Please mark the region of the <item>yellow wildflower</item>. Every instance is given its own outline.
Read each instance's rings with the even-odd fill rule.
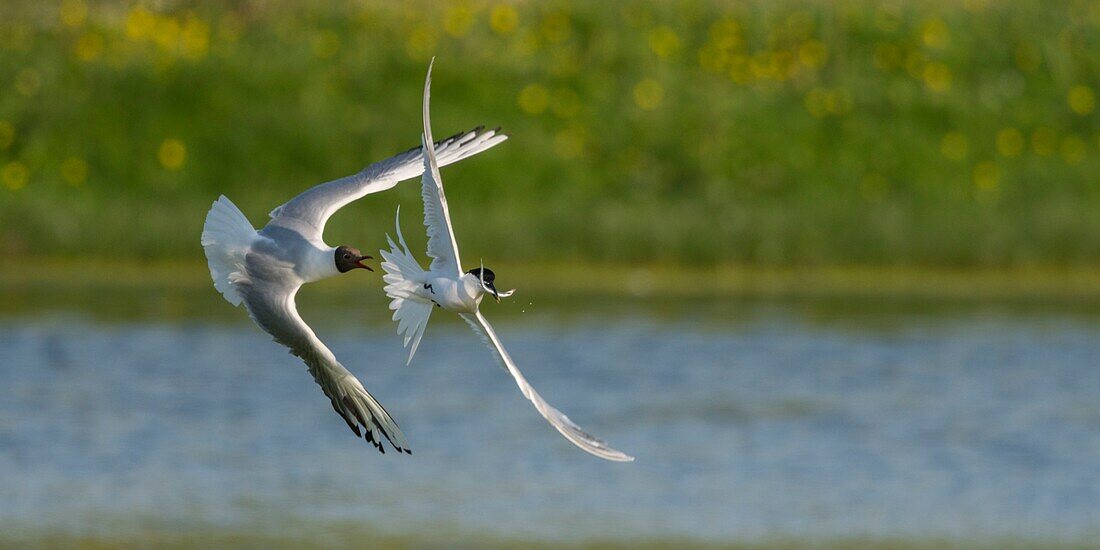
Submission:
[[[29,179],[29,169],[21,162],[15,160],[4,165],[0,172],[0,179],[9,190],[15,191],[24,187],[27,183]]]
[[[434,52],[438,40],[436,30],[428,24],[422,24],[415,27],[408,35],[406,42],[406,52],[410,59],[418,61],[426,61]]]
[[[519,23],[519,15],[515,7],[509,4],[501,4],[493,7],[490,13],[490,26],[493,31],[499,34],[504,35],[510,34],[515,30]]]
[[[179,22],[175,19],[166,15],[165,17],[156,17],[154,27],[152,38],[163,50],[172,52],[177,48],[181,29]]]
[[[79,37],[74,47],[74,52],[77,58],[83,61],[91,61],[98,57],[102,52],[104,48],[104,41],[103,37],[95,33],[86,33]]]
[[[977,163],[973,170],[973,177],[974,185],[979,189],[983,191],[990,191],[997,188],[1001,175],[1000,169],[997,165],[990,161],[985,161]]]
[[[949,44],[950,35],[947,26],[942,20],[936,19],[931,19],[926,21],[921,25],[920,32],[922,42],[928,47],[934,49],[943,49]]]
[[[1072,86],[1067,95],[1067,100],[1070,107],[1073,112],[1079,115],[1088,115],[1095,109],[1095,96],[1093,92],[1089,87],[1082,85]]]
[[[129,38],[136,40],[140,40],[152,37],[155,32],[156,22],[156,16],[144,8],[139,6],[130,11],[127,16],[125,24],[126,33]]]
[[[942,92],[946,91],[950,88],[952,80],[952,74],[950,68],[945,64],[938,62],[932,62],[924,66],[923,75],[923,79],[926,87],[935,92]]]
[[[185,24],[182,30],[181,37],[182,53],[184,57],[195,60],[203,58],[208,53],[210,27],[206,22],[198,18],[190,18]]]
[[[443,28],[447,33],[456,38],[465,36],[468,32],[474,21],[474,15],[469,5],[462,3],[453,3],[448,6],[444,13]]]
[[[537,84],[530,84],[523,88],[518,97],[518,102],[521,109],[525,112],[532,115],[536,115],[540,114],[546,110],[549,104],[550,97],[547,89],[541,85]]]
[[[811,40],[799,46],[798,51],[798,57],[800,62],[805,66],[812,69],[817,69],[824,65],[828,56],[828,51],[826,46],[823,42],[816,40]]]
[[[84,23],[86,19],[88,11],[87,6],[82,0],[62,0],[59,9],[59,17],[62,23],[66,26],[72,28],[78,27]]]
[[[681,41],[679,35],[673,30],[666,26],[658,26],[649,31],[648,38],[648,44],[650,49],[659,57],[664,58],[668,58],[678,53],[681,46]]]
[[[551,43],[559,43],[564,41],[569,38],[572,33],[572,28],[569,16],[563,12],[553,12],[546,15],[541,24],[541,31],[544,37]]]
[[[158,160],[163,167],[169,170],[179,170],[183,165],[186,159],[187,152],[186,147],[180,139],[170,138],[163,141],[158,150]]]

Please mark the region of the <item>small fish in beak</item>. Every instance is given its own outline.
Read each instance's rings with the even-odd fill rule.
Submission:
[[[499,303],[502,298],[510,296],[514,291],[514,289],[504,293],[498,292],[494,285],[495,277],[495,273],[490,269],[483,266],[466,272],[478,277],[484,291],[493,295],[495,300]]]

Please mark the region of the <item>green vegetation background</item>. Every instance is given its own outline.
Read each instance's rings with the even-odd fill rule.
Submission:
[[[429,57],[437,56],[433,101],[434,133],[441,136],[481,124],[504,127],[513,139],[489,153],[444,171],[457,230],[471,256],[512,261],[572,261],[764,266],[843,265],[982,267],[1022,266],[1087,267],[1100,264],[1100,135],[1096,94],[1100,86],[1100,1],[872,1],[474,2],[343,2],[324,7],[288,2],[45,2],[18,0],[0,4],[0,251],[9,262],[22,257],[202,258],[198,238],[209,203],[224,192],[259,226],[270,209],[314,183],[335,179],[418,143],[420,89]],[[326,240],[376,250],[392,230],[395,205],[405,204],[405,233],[420,240],[417,183],[358,202],[332,219]]]

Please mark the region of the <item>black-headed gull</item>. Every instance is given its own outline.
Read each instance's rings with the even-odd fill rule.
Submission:
[[[223,195],[215,202],[207,215],[201,238],[215,288],[234,306],[244,304],[253,321],[306,363],[312,376],[330,399],[332,406],[357,436],[363,437],[380,451],[385,452],[379,432],[399,451],[410,452],[404,435],[386,410],[336,358],[296,311],[295,296],[301,285],[360,268],[371,270],[362,261],[372,258],[349,246],[332,247],[324,243],[322,235],[326,220],[341,207],[363,196],[393,188],[398,182],[419,176],[423,170],[423,147],[418,147],[371,165],[355,175],[315,186],[272,211],[267,225],[258,232],[235,205]],[[481,127],[435,143],[428,156],[439,159],[439,164],[450,164],[486,150],[508,138],[497,130],[484,131]]]
[[[479,310],[479,306],[486,293],[498,299],[512,295],[514,289],[500,294],[494,286],[495,274],[483,266],[463,273],[458,249],[438,168],[442,160],[430,152],[423,159],[422,191],[424,218],[428,236],[427,253],[432,259],[429,270],[425,271],[410,252],[401,232],[398,209],[397,232],[399,245],[389,238],[390,250],[382,250],[385,290],[392,300],[390,306],[398,323],[398,333],[403,336],[411,360],[420,342],[433,308],[437,306],[458,313],[484,340],[505,369],[513,376],[523,395],[532,402],[539,413],[570,441],[582,449],[598,457],[614,461],[633,461],[632,457],[612,448],[605,442],[587,433],[562,413],[547,403],[530,385],[502,344],[493,328]],[[422,143],[432,143],[429,109],[431,70],[430,63],[424,89]]]

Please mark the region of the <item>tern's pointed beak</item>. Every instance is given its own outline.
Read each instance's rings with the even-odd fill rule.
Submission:
[[[373,259],[373,257],[369,256],[361,256],[357,261],[356,259],[355,265],[359,267],[373,272],[374,270],[370,267],[363,263],[364,260]]]
[[[501,297],[499,293],[492,282],[482,282],[484,288],[492,294],[497,303],[500,303]]]

